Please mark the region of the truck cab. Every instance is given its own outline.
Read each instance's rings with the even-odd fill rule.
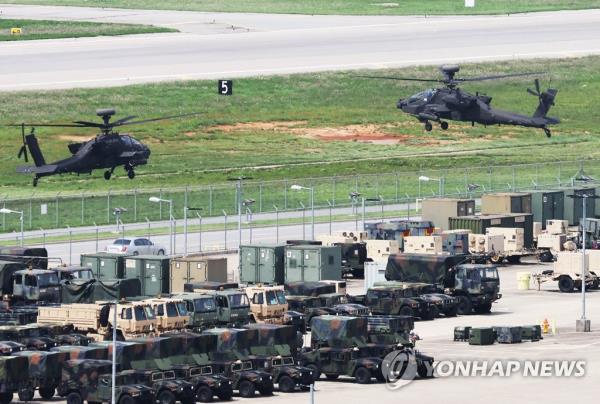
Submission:
[[[429,304],[429,311],[427,314],[428,318],[432,319],[438,317],[439,314],[444,314],[445,316],[452,317],[457,315],[457,299],[449,295],[438,293],[438,289],[434,285],[420,282],[402,282],[388,281],[386,282],[375,282],[374,286],[396,285],[409,291],[410,295],[421,299]]]
[[[458,314],[468,314],[474,310],[477,314],[490,313],[493,302],[501,298],[500,289],[500,281],[496,265],[476,264],[463,264],[454,267],[454,279],[448,286],[447,292],[458,298]]]
[[[59,281],[68,281],[76,279],[88,280],[95,279],[92,271],[89,267],[75,266],[58,266],[60,267],[49,268],[57,274]]]
[[[182,299],[176,298],[158,298],[154,299],[150,299],[149,302],[153,309],[158,321],[158,330],[162,332],[166,331],[179,330],[186,328],[190,320],[190,316],[187,311],[186,304]]]
[[[46,302],[55,303],[60,302],[60,286],[58,276],[54,271],[37,269],[28,269],[17,271],[13,275],[13,298],[23,301],[36,302]]]
[[[244,290],[250,302],[250,314],[254,322],[261,323],[283,324],[283,315],[288,309],[288,304],[285,295],[283,286],[269,286],[255,285],[245,287]]]
[[[180,299],[185,303],[190,319],[187,327],[196,330],[202,330],[216,325],[218,320],[216,300],[214,294],[203,293],[186,292],[172,296],[175,298]]]

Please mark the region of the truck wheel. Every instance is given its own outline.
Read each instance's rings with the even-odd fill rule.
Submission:
[[[26,388],[19,389],[18,394],[19,400],[22,401],[28,402],[33,400],[35,390],[33,388],[29,387],[24,387]]]
[[[573,291],[574,287],[574,281],[568,276],[561,276],[559,279],[558,284],[560,291],[564,293],[570,293]]]
[[[121,397],[118,402],[118,404],[135,404],[135,400],[130,395],[126,394],[122,396]]]
[[[53,387],[40,387],[39,389],[39,393],[41,397],[45,400],[50,400],[55,394],[55,388]]]
[[[402,306],[404,307],[401,307],[398,314],[404,316],[409,316],[414,317],[414,311],[411,307],[407,306]]]
[[[431,306],[427,314],[427,319],[429,320],[433,320],[439,316],[439,309],[436,307],[438,306]]]
[[[262,396],[269,396],[273,395],[273,385],[271,384],[263,386],[262,386],[258,388],[259,392]]]
[[[445,316],[448,317],[453,317],[457,316],[458,312],[457,310],[457,306],[455,305],[454,305],[444,312]]]
[[[171,391],[167,390],[162,390],[158,395],[157,400],[159,404],[175,404],[176,400],[175,396]]]
[[[13,398],[13,393],[11,392],[3,392],[5,393],[0,393],[0,404],[10,404]]]
[[[475,312],[479,314],[486,314],[491,312],[492,304],[493,303],[485,303],[475,306]]]
[[[470,299],[468,297],[464,296],[459,296],[458,299],[457,310],[458,314],[463,315],[467,315],[472,313],[472,303]]]
[[[501,256],[495,255],[490,257],[490,262],[494,264],[498,264],[502,263],[502,262],[504,258]]]
[[[517,256],[519,255],[515,256],[509,256],[507,259],[507,261],[511,264],[519,264],[521,259],[521,256]]]
[[[364,367],[359,367],[355,372],[355,376],[354,374],[355,379],[358,384],[367,384],[371,382],[371,374],[369,370]]]
[[[552,262],[553,260],[553,256],[550,250],[545,250],[540,253],[538,258],[540,262]]]
[[[233,393],[232,389],[230,389],[224,390],[222,387],[221,390],[217,395],[220,401],[229,401],[232,399]]]
[[[310,363],[312,364],[307,364],[306,367],[310,369],[312,371],[313,375],[313,380],[316,381],[320,379],[321,373],[321,372],[317,365]]]
[[[67,404],[83,404],[83,401],[81,396],[80,393],[76,392],[71,392],[67,395],[66,400]]]
[[[295,383],[292,379],[292,378],[286,375],[282,375],[279,380],[278,383],[279,391],[286,393],[294,392],[295,388]]]
[[[340,377],[339,376],[338,374],[325,374],[325,375],[328,381],[329,380],[336,380]]]
[[[242,380],[240,383],[238,388],[240,396],[244,398],[250,398],[254,396],[255,394],[255,384],[248,380]]]
[[[211,402],[213,399],[213,394],[211,388],[205,385],[201,386],[200,386],[196,392],[196,397],[197,401],[207,403],[207,402]]]

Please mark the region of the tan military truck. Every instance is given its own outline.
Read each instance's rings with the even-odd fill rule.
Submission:
[[[250,313],[251,321],[258,323],[284,324],[284,313],[288,311],[288,304],[285,295],[284,286],[268,286],[267,285],[253,285],[243,288],[250,302]]]
[[[72,324],[75,331],[83,333],[99,341],[112,339],[112,331],[115,306],[113,302],[99,302],[92,304],[84,304],[76,303],[57,306],[39,306],[38,311],[37,324],[58,324],[63,325]],[[155,335],[158,323],[152,307],[145,301],[120,301],[117,306],[117,339],[122,340]]]
[[[190,321],[190,315],[186,308],[186,304],[182,298],[152,298],[145,301],[151,305],[157,320],[157,330],[160,332],[164,332],[182,330],[186,328]]]

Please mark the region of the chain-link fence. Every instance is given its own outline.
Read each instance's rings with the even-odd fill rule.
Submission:
[[[485,192],[510,191],[564,187],[572,185],[575,177],[582,173],[592,178],[600,178],[600,160],[588,160],[500,166],[437,169],[390,173],[267,181],[242,181],[242,198],[254,200],[251,211],[258,213],[298,210],[311,205],[311,188],[314,189],[314,204],[316,208],[350,206],[352,201],[349,195],[355,192],[366,198],[382,200],[384,204],[395,204],[402,200],[429,197],[434,195],[451,196],[477,196]],[[12,199],[7,195],[0,198],[0,207],[15,211],[23,211],[25,230],[31,230],[102,225],[116,223],[115,208],[123,208],[120,219],[126,223],[149,222],[169,219],[169,202],[154,203],[150,201],[151,196],[172,202],[174,218],[181,219],[184,215],[184,207],[201,209],[200,214],[205,217],[237,214],[238,206],[238,182],[206,186],[151,189],[136,189],[128,191],[111,191],[100,193],[65,194],[59,193],[53,196],[38,197],[33,194],[30,198]],[[1,232],[20,231],[19,214],[0,213]],[[303,189],[293,190],[291,185],[301,185]]]

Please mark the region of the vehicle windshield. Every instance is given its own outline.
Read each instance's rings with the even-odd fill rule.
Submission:
[[[22,335],[29,338],[36,338],[41,336],[40,331],[39,329],[31,327],[32,328],[26,328],[22,329]]]
[[[145,314],[144,307],[140,306],[135,306],[134,309],[134,316],[136,321],[146,320],[146,316]]]
[[[212,312],[216,311],[216,307],[214,299],[212,298],[206,297],[208,298],[195,299],[194,302],[194,311],[197,312]]]
[[[284,357],[283,360],[283,364],[286,365],[294,365],[294,359],[291,357]]]
[[[175,304],[174,302],[170,302],[165,304],[166,308],[166,313],[167,317],[177,317],[178,315],[177,309]]]
[[[156,318],[156,316],[152,307],[148,305],[144,305],[143,308],[145,313],[148,320],[152,320]]]
[[[492,268],[484,268],[480,269],[480,275],[482,279],[499,279],[498,273],[496,268],[494,267]]]
[[[93,274],[91,270],[87,269],[81,269],[83,270],[71,271],[70,275],[72,279],[93,279]]]
[[[188,315],[185,303],[183,302],[177,302],[176,304],[180,315],[183,316],[184,316]]]
[[[126,239],[118,239],[113,242],[114,245],[129,245],[131,241],[132,240]]]
[[[281,304],[285,304],[287,303],[286,299],[285,294],[283,291],[279,290],[277,291],[276,292],[277,299],[280,305]]]
[[[36,277],[38,277],[38,286],[41,288],[52,286],[58,286],[59,282],[57,274],[53,273],[48,273],[46,274],[40,274]]]
[[[249,301],[247,295],[244,293],[240,293],[238,294],[233,294],[229,295],[229,300],[231,309],[232,308],[238,308],[249,307]]]
[[[275,305],[279,304],[277,296],[275,291],[267,291],[265,292],[267,305]]]
[[[415,297],[416,295],[413,289],[409,288],[403,290],[403,296],[406,297]]]

